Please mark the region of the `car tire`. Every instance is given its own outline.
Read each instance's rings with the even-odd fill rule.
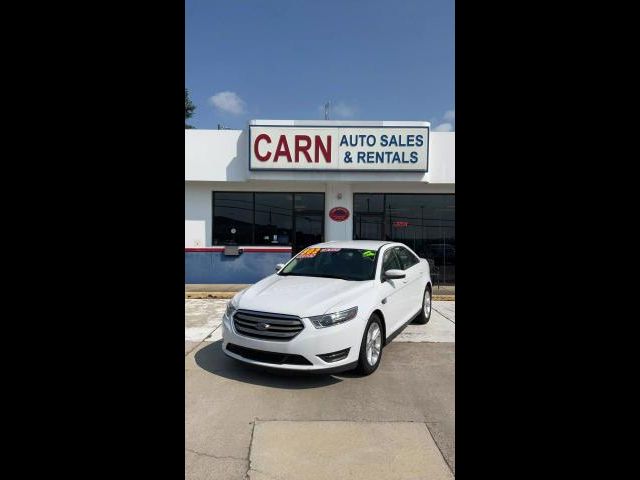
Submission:
[[[380,363],[382,355],[382,351],[384,346],[384,332],[381,318],[376,314],[372,314],[368,322],[364,331],[360,349],[358,364],[356,368],[356,372],[364,376],[372,374],[378,367]],[[369,339],[376,335],[378,335],[372,340]],[[377,356],[375,354],[377,350]]]
[[[414,321],[414,323],[423,325],[428,323],[430,319],[432,308],[432,290],[428,284],[424,292],[422,300],[422,307],[420,312]]]

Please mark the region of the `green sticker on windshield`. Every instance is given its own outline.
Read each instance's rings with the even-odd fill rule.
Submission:
[[[363,252],[362,257],[365,258],[373,260],[376,254],[376,252],[371,250],[368,250]]]

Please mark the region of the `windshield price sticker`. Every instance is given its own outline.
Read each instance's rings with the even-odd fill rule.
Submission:
[[[298,255],[298,258],[312,258],[314,257],[319,253],[321,249],[319,248],[308,248],[304,250]]]
[[[373,260],[376,254],[376,252],[372,250],[368,250],[363,252],[362,257],[365,258],[372,260]]]

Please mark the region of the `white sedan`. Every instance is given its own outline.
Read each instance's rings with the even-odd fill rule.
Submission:
[[[373,373],[379,366],[384,345],[408,322],[428,323],[431,313],[432,285],[428,260],[419,257],[403,243],[379,241],[342,241],[317,244],[303,250],[285,264],[276,266],[276,272],[237,294],[229,303],[223,318],[223,351],[228,356],[244,362],[270,368],[329,373],[354,369],[365,375]]]

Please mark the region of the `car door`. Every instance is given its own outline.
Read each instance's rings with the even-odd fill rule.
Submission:
[[[402,264],[396,253],[394,248],[388,248],[383,255],[380,276],[377,281],[381,281],[383,311],[388,328],[387,335],[388,336],[405,323],[410,308],[409,303],[410,294],[405,287],[407,286],[407,278],[383,280],[383,275],[385,271],[394,269],[397,270],[403,270]]]
[[[424,286],[423,278],[425,273],[425,267],[414,254],[404,247],[397,246],[393,248],[406,274],[405,296],[407,307],[405,321],[406,321],[422,309],[422,301]]]

